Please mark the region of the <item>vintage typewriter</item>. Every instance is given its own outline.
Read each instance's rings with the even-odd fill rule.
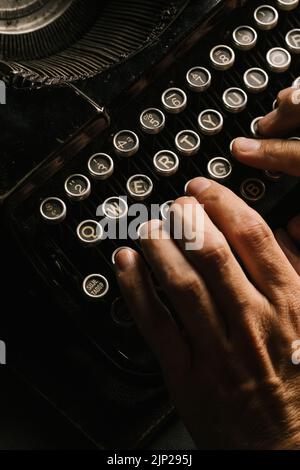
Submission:
[[[135,201],[161,205],[161,218],[165,218],[170,202],[184,193],[186,182],[198,175],[206,175],[227,185],[254,207],[273,225],[283,223],[294,210],[293,201],[299,196],[297,179],[244,167],[231,157],[230,145],[235,136],[256,136],[256,121],[275,106],[277,93],[299,79],[300,27],[300,0],[239,1],[235,0],[112,0],[93,2],[77,0],[10,1],[0,1],[0,75],[7,88],[6,105],[0,106],[0,194],[2,211],[3,287],[13,306],[5,323],[13,371],[21,376],[100,447],[141,447],[173,413],[155,360],[139,335],[117,287],[114,272],[114,256],[119,247],[131,246],[140,251],[139,240],[103,240],[96,213],[99,208],[111,219],[122,219]]]

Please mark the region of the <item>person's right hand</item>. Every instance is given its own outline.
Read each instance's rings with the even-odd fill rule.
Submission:
[[[296,176],[300,176],[300,139],[289,140],[286,136],[291,134],[292,132],[300,127],[300,88],[295,87],[291,87],[280,92],[277,97],[277,108],[273,111],[261,119],[258,124],[258,131],[262,138],[256,139],[236,138],[232,147],[233,156],[243,163],[247,165],[266,170],[283,172],[290,175]],[[289,221],[286,230],[280,229],[275,231],[275,236],[279,244],[297,273],[300,275],[300,214]]]

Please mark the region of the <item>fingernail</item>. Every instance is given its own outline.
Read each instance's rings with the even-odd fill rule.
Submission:
[[[125,271],[132,267],[136,265],[135,253],[130,249],[122,249],[116,254],[115,261],[115,266],[117,271]]]
[[[235,148],[240,151],[246,153],[257,152],[261,147],[261,141],[253,139],[241,138],[236,138],[234,144]]]
[[[212,184],[210,180],[206,178],[200,177],[202,178],[197,178],[191,181],[188,185],[186,189],[187,194],[190,195],[199,194],[203,192],[208,189],[211,185]]]

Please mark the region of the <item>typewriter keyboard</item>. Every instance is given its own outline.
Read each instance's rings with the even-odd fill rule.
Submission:
[[[214,179],[228,186],[265,216],[296,184],[295,180],[278,173],[264,172],[245,167],[231,157],[231,144],[236,136],[257,136],[257,121],[276,105],[276,96],[280,90],[300,81],[299,55],[300,51],[300,9],[298,0],[276,0],[265,5],[253,0],[240,11],[233,15],[227,24],[212,32],[181,57],[168,69],[161,72],[159,78],[128,104],[111,111],[112,125],[106,138],[95,142],[75,158],[70,166],[57,173],[32,201],[27,201],[22,216],[29,240],[39,254],[39,261],[51,274],[60,296],[67,296],[78,306],[76,315],[82,327],[97,346],[118,366],[137,374],[154,374],[157,367],[140,337],[119,293],[114,274],[114,258],[120,247],[127,246],[140,250],[138,239],[118,238],[114,240],[105,239],[97,213],[120,222],[129,215],[132,203],[159,204],[161,218],[165,220],[170,203],[183,194],[187,183],[196,176],[203,175]],[[289,138],[300,138],[294,134]]]

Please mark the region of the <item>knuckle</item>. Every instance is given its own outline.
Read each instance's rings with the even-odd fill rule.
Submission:
[[[283,140],[275,139],[277,140],[265,141],[264,146],[264,155],[267,157],[275,158],[276,159],[286,153],[288,146],[288,142]]]
[[[240,244],[244,244],[251,247],[252,246],[256,248],[262,247],[266,245],[273,239],[273,235],[271,230],[263,220],[263,219],[255,217],[252,221],[246,219],[244,223],[240,224],[240,227],[236,229],[234,234],[236,239]]]
[[[194,274],[185,273],[184,276],[175,269],[173,268],[169,268],[166,273],[166,282],[168,290],[172,293],[178,296],[187,296],[190,298],[195,298],[198,294],[200,286],[198,278]]]
[[[230,253],[228,247],[226,246],[225,239],[224,240],[220,239],[219,241],[214,244],[215,245],[208,248],[204,248],[202,254],[203,261],[207,264],[217,267],[226,265],[229,259]]]

